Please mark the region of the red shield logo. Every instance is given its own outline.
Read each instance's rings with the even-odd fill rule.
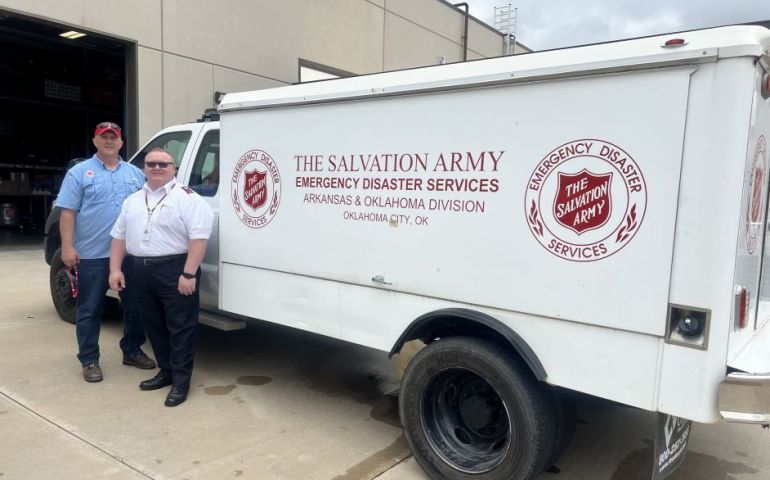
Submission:
[[[556,221],[579,235],[585,232],[601,227],[608,221],[611,211],[611,190],[612,172],[603,174],[596,174],[584,169],[575,174],[558,173],[558,185],[556,197],[554,201],[553,210]]]
[[[261,173],[256,170],[249,172],[245,172],[245,176],[243,190],[243,194],[245,203],[255,210],[265,205],[267,198],[267,184],[266,179],[267,173]]]

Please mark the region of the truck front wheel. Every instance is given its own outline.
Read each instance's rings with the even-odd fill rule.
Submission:
[[[504,347],[493,342],[468,337],[454,337],[436,341],[419,352],[410,363],[404,375],[399,403],[401,418],[407,440],[417,461],[431,478],[451,480],[469,479],[480,480],[528,480],[540,473],[551,458],[557,433],[557,420],[555,400],[548,386],[537,381],[521,359]]]
[[[72,294],[72,284],[68,270],[61,259],[61,249],[59,248],[54,252],[51,262],[49,278],[51,296],[56,311],[60,318],[66,322],[73,324],[76,322],[76,300]]]

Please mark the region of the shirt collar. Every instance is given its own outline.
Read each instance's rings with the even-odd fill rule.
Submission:
[[[174,178],[166,184],[154,191],[157,192],[165,189],[165,193],[169,193],[176,184],[177,182],[176,178]],[[150,188],[148,182],[145,182],[145,183],[143,187],[146,191],[150,193],[154,193]]]
[[[101,166],[102,168],[107,169],[107,168],[103,161],[98,155],[99,154],[94,154],[93,157]],[[122,157],[118,156],[118,161],[116,165],[116,169],[121,167],[123,162],[123,161]]]

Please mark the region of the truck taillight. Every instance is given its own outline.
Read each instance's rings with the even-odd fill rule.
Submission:
[[[749,299],[749,290],[740,285],[736,287],[735,296],[735,329],[738,330],[744,329],[747,325],[748,321]]]
[[[764,73],[761,84],[761,94],[763,98],[767,98],[770,97],[770,73]]]

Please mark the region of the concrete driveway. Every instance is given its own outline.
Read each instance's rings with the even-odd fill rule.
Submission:
[[[48,270],[39,251],[2,249],[0,262],[0,479],[229,479],[410,480],[427,479],[409,453],[400,428],[394,394],[398,387],[393,364],[384,353],[265,323],[253,322],[245,331],[223,332],[202,326],[191,393],[187,403],[173,409],[162,406],[167,391],[141,392],[137,383],[155,374],[122,365],[118,345],[121,330],[120,319],[107,319],[101,332],[103,383],[85,384],[77,360],[74,327],[57,319],[48,294]],[[643,480],[650,479],[654,415],[586,397],[579,399],[579,421],[572,445],[556,466],[536,480]],[[695,425],[685,463],[671,480],[770,479],[770,432],[752,425]]]

